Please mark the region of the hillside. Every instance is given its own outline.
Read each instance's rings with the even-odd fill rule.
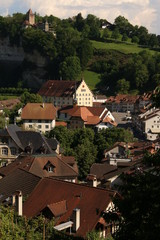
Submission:
[[[59,79],[72,80],[79,79],[83,76],[91,89],[94,91],[108,95],[118,93],[142,92],[144,91],[153,90],[156,86],[160,84],[160,58],[158,53],[160,46],[160,38],[154,34],[150,34],[146,28],[141,26],[140,27],[131,25],[126,18],[120,16],[116,18],[114,24],[108,24],[108,22],[98,18],[92,14],[88,14],[84,19],[80,13],[72,18],[61,20],[53,16],[40,17],[32,13],[32,23],[28,17],[29,11],[26,15],[18,13],[10,17],[0,17],[0,87],[15,87],[30,88],[36,92],[44,82],[49,79]],[[25,24],[29,22],[29,26]]]

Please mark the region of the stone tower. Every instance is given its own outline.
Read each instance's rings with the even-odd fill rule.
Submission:
[[[29,23],[30,25],[34,25],[35,23],[35,15],[32,11],[30,8],[26,15],[26,19]]]

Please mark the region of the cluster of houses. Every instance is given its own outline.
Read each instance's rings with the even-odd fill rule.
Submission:
[[[160,110],[155,108],[147,108],[151,103],[150,96],[145,95],[141,96],[129,97],[126,95],[119,95],[107,99],[103,96],[98,96],[94,97],[92,92],[87,85],[84,80],[78,82],[74,81],[48,80],[40,89],[38,93],[43,97],[43,103],[28,103],[22,108],[20,116],[23,123],[21,128],[14,124],[6,126],[5,129],[0,129],[0,204],[13,206],[20,216],[25,216],[28,218],[39,216],[41,214],[48,219],[54,218],[55,222],[54,226],[55,230],[60,231],[64,230],[66,234],[71,234],[85,238],[88,233],[94,230],[99,231],[100,236],[105,237],[115,232],[118,227],[118,223],[113,221],[106,222],[103,215],[115,210],[113,202],[114,197],[120,197],[116,188],[117,184],[121,184],[120,174],[123,173],[131,174],[136,171],[145,171],[144,167],[142,163],[142,158],[146,152],[155,153],[160,147],[158,137]],[[102,129],[116,127],[117,123],[111,111],[130,111],[132,114],[132,120],[135,127],[144,134],[145,133],[147,139],[153,141],[137,141],[132,143],[118,142],[111,148],[104,151],[104,158],[98,163],[94,163],[90,169],[90,173],[81,185],[78,181],[78,168],[76,160],[73,156],[63,156],[63,150],[58,142],[55,138],[47,139],[43,133],[47,133],[56,126],[63,126],[74,129],[79,128],[90,127],[97,131]]]

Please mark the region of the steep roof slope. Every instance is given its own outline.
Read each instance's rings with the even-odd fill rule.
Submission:
[[[101,216],[101,214],[107,207],[112,200],[110,199],[116,194],[114,191],[85,186],[83,185],[61,181],[49,178],[46,178],[41,180],[37,186],[24,204],[24,215],[28,217],[32,217],[38,215],[42,210],[46,208],[47,205],[53,204],[65,200],[67,201],[67,212],[58,220],[57,224],[68,221],[72,214],[74,208],[80,208],[80,226],[75,235],[85,236],[89,232],[93,230],[97,224]]]
[[[30,173],[24,170],[17,168],[19,169],[17,169],[4,178],[3,177],[0,181],[0,202],[2,202],[9,197],[11,197],[14,192],[20,189],[22,191],[23,195],[24,196],[29,195],[33,190],[40,180],[41,178]]]
[[[73,96],[77,87],[79,86],[80,82],[76,81],[57,80],[56,80],[50,80],[46,82],[45,82],[40,89],[38,93],[39,95],[44,96],[49,96],[64,97]]]

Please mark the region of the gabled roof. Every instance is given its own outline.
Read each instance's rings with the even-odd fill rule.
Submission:
[[[90,174],[92,174],[96,175],[96,178],[99,179],[103,178],[104,174],[107,174],[116,170],[117,170],[117,166],[113,166],[106,163],[102,164],[95,163],[91,166],[90,170]]]
[[[66,200],[62,200],[62,201],[55,203],[53,203],[46,206],[50,209],[50,210],[54,216],[54,217],[58,217],[66,213],[67,209]]]
[[[22,169],[17,168],[16,170],[12,172],[4,178],[0,179],[0,202],[2,202],[9,197],[13,196],[12,195],[15,191],[20,189],[22,192],[24,197],[30,194],[33,190],[40,180],[41,178],[30,173]]]
[[[40,89],[38,93],[39,95],[44,96],[48,96],[53,97],[51,96],[60,97],[72,97],[80,83],[79,81],[75,81],[57,80],[50,80],[46,82],[45,82]]]
[[[84,121],[86,125],[96,125],[101,122],[109,122],[111,125],[116,126],[117,126],[116,122],[112,120],[109,116],[106,116],[108,112],[108,110],[104,107],[91,107],[79,106],[75,105],[77,106],[63,108],[63,109],[59,111],[62,113],[67,113],[72,119],[72,117],[76,117],[80,118]]]
[[[40,148],[43,146],[46,154],[50,154],[54,152],[55,148],[57,145],[57,140],[52,138],[52,139],[47,140],[43,135],[38,132],[32,131],[23,131],[16,125],[12,124],[12,125],[7,126],[7,128],[3,130],[0,130],[0,136],[4,136],[11,137],[11,138],[22,151],[25,151],[25,149],[29,144],[31,147],[31,153],[34,154],[39,154],[41,153]]]
[[[80,209],[80,226],[75,235],[84,236],[90,231],[94,230],[101,216],[101,213],[107,208],[109,204],[112,200],[111,198],[115,196],[116,192],[110,190],[106,190],[92,187],[85,186],[83,185],[70,183],[65,181],[61,181],[49,178],[42,179],[24,204],[24,210],[23,212],[26,217],[32,217],[36,216],[42,212],[46,207],[51,204],[60,202],[61,201],[66,200],[67,204],[67,212],[60,217],[56,223],[57,224],[63,223],[68,221],[72,216],[73,209],[78,208]]]
[[[43,155],[41,156],[21,156],[17,158],[14,162],[4,167],[0,168],[0,175],[5,176],[6,176],[18,168],[22,169],[31,173],[42,178],[43,177],[56,177],[60,178],[71,177],[77,177],[78,175],[78,173],[68,164],[63,161],[60,157],[56,156],[51,156]],[[53,167],[54,165],[54,171],[49,173],[45,167],[49,162]]]
[[[57,110],[52,103],[27,103],[23,109],[22,110],[21,118],[24,119],[41,120],[52,120],[56,118],[56,112]]]

